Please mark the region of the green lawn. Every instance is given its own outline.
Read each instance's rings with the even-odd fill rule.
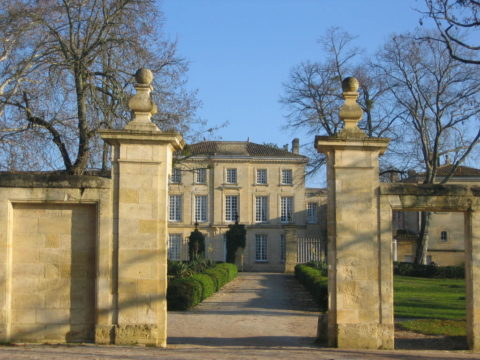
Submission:
[[[427,334],[441,334],[453,336],[463,336],[466,334],[465,323],[466,312],[465,311],[465,281],[462,279],[436,279],[394,276],[394,306],[396,318],[407,318],[412,320],[401,321],[399,325],[403,328]]]

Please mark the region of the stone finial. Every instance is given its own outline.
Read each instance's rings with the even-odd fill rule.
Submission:
[[[359,83],[357,79],[353,77],[347,77],[342,82],[343,97],[345,101],[341,107],[339,113],[339,117],[345,124],[343,129],[339,135],[349,137],[365,137],[366,135],[363,131],[359,129],[357,124],[361,119],[363,115],[363,111],[357,102],[358,96]]]
[[[136,94],[131,97],[128,103],[128,105],[132,113],[132,120],[127,124],[126,129],[143,130],[154,130],[158,131],[158,127],[150,121],[152,116],[157,113],[157,107],[151,97],[153,74],[149,69],[142,68],[136,71],[135,78],[136,82],[135,86]]]

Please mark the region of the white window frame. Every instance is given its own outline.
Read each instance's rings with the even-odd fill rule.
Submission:
[[[177,261],[181,260],[181,252],[182,238],[182,234],[174,233],[176,234],[169,234],[168,242],[168,246],[167,257],[170,260]]]
[[[258,223],[266,223],[268,220],[268,196],[256,196],[255,199],[255,222]]]
[[[281,216],[280,217],[281,223],[293,223],[294,205],[294,198],[295,197],[291,196],[280,197],[280,212]]]
[[[312,224],[316,224],[318,221],[318,217],[317,213],[318,209],[318,204],[314,202],[308,202],[307,205],[307,223]]]
[[[267,235],[265,234],[255,234],[255,261],[258,262],[268,262],[268,242]]]
[[[182,205],[183,199],[182,195],[172,194],[174,195],[169,195],[169,221],[172,222],[181,222],[182,220]]]
[[[256,184],[259,185],[267,185],[268,183],[268,174],[267,169],[263,169],[263,168],[261,169],[256,169]]]
[[[237,215],[239,219],[239,204],[240,200],[239,195],[226,195],[225,198],[225,221],[230,222],[235,222],[236,220]]]
[[[206,168],[198,168],[194,170],[194,183],[197,184],[206,184],[207,180],[207,173]]]
[[[174,167],[172,170],[172,173],[170,179],[170,183],[173,184],[181,184],[182,182],[182,176],[181,169],[179,168]]]
[[[292,185],[293,183],[293,170],[291,169],[281,169],[281,177],[280,181],[281,185]]]
[[[225,183],[228,184],[237,184],[238,178],[237,169],[235,168],[226,168],[225,173]]]
[[[194,197],[195,201],[194,212],[194,221],[200,223],[207,222],[208,220],[208,196],[206,195],[195,195]]]

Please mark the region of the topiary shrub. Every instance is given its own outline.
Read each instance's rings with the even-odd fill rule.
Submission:
[[[189,261],[195,261],[205,257],[205,238],[203,234],[197,228],[198,224],[196,222],[194,231],[190,233],[188,245],[189,249]]]
[[[313,298],[318,304],[321,311],[326,311],[328,308],[328,278],[324,275],[322,275],[322,271],[318,269],[312,267],[305,264],[297,264],[295,267],[295,275],[299,282],[303,284],[306,289],[310,292]]]
[[[202,300],[211,296],[215,291],[215,285],[212,279],[209,275],[198,273],[200,274],[195,274],[191,276],[191,278],[197,281],[201,284],[202,290],[202,297],[201,295]]]
[[[237,267],[233,264],[229,263],[222,263],[217,265],[217,267],[221,269],[225,269],[228,273],[228,282],[234,279],[238,275],[238,271]]]
[[[201,302],[203,300],[202,297],[203,291],[201,283],[197,280],[190,277],[189,278],[175,279],[168,283],[167,296],[167,306],[168,310],[185,310],[190,308]]]
[[[206,298],[210,296],[224,285],[233,279],[237,276],[237,269],[235,265],[222,263],[212,268],[206,270],[202,273],[197,273],[185,278],[178,278],[169,280],[167,292],[167,303],[168,310],[186,310],[196,305]]]
[[[234,225],[229,225],[229,229],[226,233],[227,251],[226,258],[226,262],[234,264],[235,262],[235,258],[238,248],[245,248],[246,240],[246,232],[245,225],[238,224],[238,219]]]

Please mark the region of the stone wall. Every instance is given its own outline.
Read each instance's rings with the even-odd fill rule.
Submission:
[[[111,277],[111,234],[110,179],[98,177],[83,177],[54,174],[0,174],[0,276],[0,342],[21,341],[61,342],[94,341],[95,325],[102,322],[111,323],[112,300],[110,291]],[[97,312],[100,308],[108,309],[105,313]]]

